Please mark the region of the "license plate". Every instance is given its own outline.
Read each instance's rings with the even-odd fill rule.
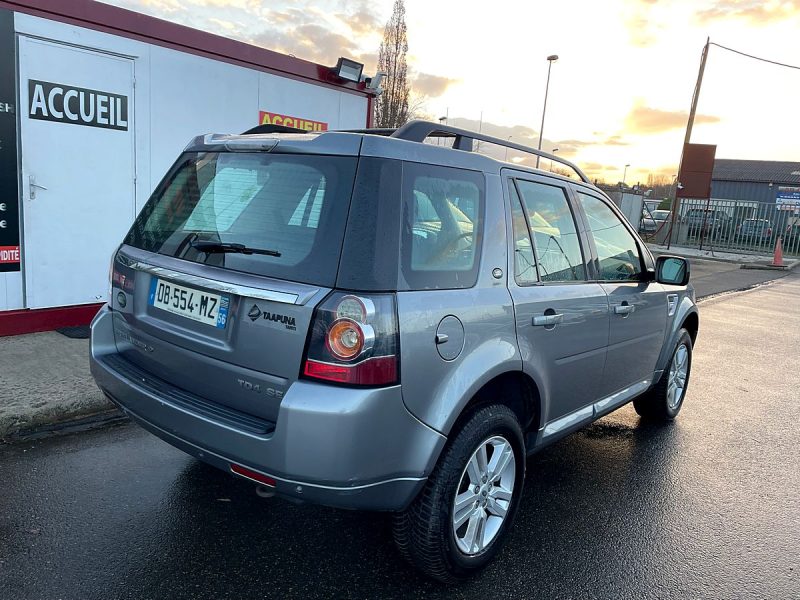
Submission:
[[[157,278],[153,278],[150,289],[149,298],[149,304],[159,309],[175,314],[218,328],[225,328],[227,319],[230,300],[228,296],[210,293]]]

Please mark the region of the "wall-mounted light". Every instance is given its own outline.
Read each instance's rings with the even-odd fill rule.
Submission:
[[[353,60],[342,57],[340,57],[334,70],[335,73],[339,78],[357,83],[360,83],[364,65]]]

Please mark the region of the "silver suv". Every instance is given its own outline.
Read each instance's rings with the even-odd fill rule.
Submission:
[[[500,549],[519,506],[528,455],[631,401],[642,418],[669,420],[679,414],[686,391],[699,320],[687,262],[679,257],[653,257],[618,209],[570,162],[538,152],[575,170],[577,180],[471,153],[474,139],[537,155],[535,150],[476,133],[424,122],[413,122],[395,131],[212,135],[195,138],[157,188],[112,259],[109,303],[92,322],[91,371],[104,393],[142,427],[193,456],[287,498],[349,508],[393,511],[395,539],[402,556],[426,573],[445,582],[463,578],[485,566]],[[453,147],[422,142],[436,136],[450,138]]]

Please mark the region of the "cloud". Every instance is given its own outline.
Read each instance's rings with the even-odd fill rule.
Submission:
[[[623,141],[620,135],[614,135],[603,139],[587,140],[571,139],[554,141],[552,145],[558,149],[558,154],[563,157],[568,157],[573,156],[579,152],[583,148],[595,146],[629,146],[628,142]],[[596,131],[594,135],[601,139],[602,134]]]
[[[601,145],[612,146],[626,146],[630,145],[629,142],[624,141],[620,135],[613,135],[606,139],[605,141],[601,142]]]
[[[646,106],[639,104],[632,108],[626,118],[625,129],[630,132],[645,135],[654,134],[685,127],[688,119],[688,113],[684,111],[669,111]],[[695,124],[712,123],[720,122],[720,118],[715,116],[698,114],[695,118]]]
[[[736,0],[716,0],[711,2],[709,7],[699,11],[694,18],[701,23],[707,23],[721,19],[744,19],[755,25],[760,25],[787,20],[796,17],[800,17],[800,2],[794,1]]]
[[[341,13],[336,15],[340,20],[348,24],[349,28],[354,34],[363,36],[383,32],[383,25],[376,14],[372,13],[367,3],[363,3],[355,12],[349,14]]]
[[[343,56],[360,60],[360,51],[356,41],[352,38],[332,30],[328,27],[319,24],[317,19],[312,15],[303,14],[294,16],[288,13],[273,13],[269,16],[281,25],[265,28],[251,37],[251,42],[266,48],[323,64],[334,65],[339,56]],[[287,27],[285,23],[294,23]]]
[[[225,20],[211,17],[213,18],[209,18],[209,22],[213,23],[223,30],[227,32],[235,32],[238,28],[237,24],[230,21]]]
[[[358,2],[341,2],[336,11],[322,10],[310,0],[298,0],[273,8],[261,0],[102,0],[106,2],[234,39],[323,64],[334,65],[339,56],[343,56],[363,62],[367,71],[375,69],[378,38],[382,30],[380,12],[365,0]]]
[[[619,171],[621,167],[613,165],[607,165],[597,162],[586,162],[581,165],[584,171],[588,173],[596,173],[612,171]]]
[[[414,79],[412,83],[412,87],[416,93],[422,96],[431,97],[436,97],[441,96],[450,86],[459,82],[461,80],[425,73],[419,73]]]

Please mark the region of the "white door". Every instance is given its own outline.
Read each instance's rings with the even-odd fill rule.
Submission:
[[[120,243],[135,215],[134,94],[134,65],[131,59],[61,44],[20,36],[19,43],[23,224],[23,249],[26,308],[38,308],[98,302],[106,300],[108,271],[111,254]]]

